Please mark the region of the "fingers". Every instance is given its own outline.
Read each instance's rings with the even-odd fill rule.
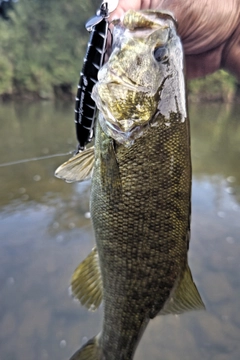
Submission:
[[[223,67],[235,74],[240,79],[240,0],[148,0],[119,0],[118,8],[110,15],[110,21],[115,18],[121,18],[125,12],[131,9],[137,10],[144,9],[168,10],[172,12],[178,21],[178,31],[181,36],[186,56],[187,72],[187,76],[190,78],[200,77],[213,72],[222,67]]]
[[[143,10],[147,9],[151,9],[152,7],[152,3],[151,5],[152,1],[150,0],[142,0],[141,3],[141,7],[139,7]]]
[[[114,19],[121,18],[124,14],[124,13],[130,9],[139,10],[141,9],[141,0],[119,0],[119,2],[118,6],[115,11],[110,14],[109,20],[111,21]]]
[[[124,13],[130,9],[137,10],[156,9],[159,4],[162,1],[160,0],[119,0],[118,6],[115,11],[110,14],[110,21],[117,18],[121,18],[124,14]]]

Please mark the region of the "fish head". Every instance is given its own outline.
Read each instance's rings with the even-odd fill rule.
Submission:
[[[153,11],[139,11],[129,10],[125,15],[122,22],[120,22],[114,27],[112,52],[108,61],[100,70],[98,74],[98,82],[94,87],[92,96],[95,101],[100,112],[99,120],[102,127],[105,132],[119,142],[127,145],[132,144],[135,138],[141,136],[144,129],[156,116],[160,111],[162,96],[167,84],[169,89],[169,79],[175,76],[175,68],[180,64],[175,64],[178,50],[180,51],[180,58],[182,59],[182,50],[181,43],[176,32],[175,22],[172,16],[168,13]],[[182,71],[183,65],[181,62],[180,66]]]

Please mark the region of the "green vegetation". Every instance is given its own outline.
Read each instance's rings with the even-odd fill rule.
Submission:
[[[93,15],[99,4],[98,0],[87,0],[83,1],[75,0],[21,0],[15,6],[16,11],[10,12],[11,21],[0,21],[0,97],[17,97],[50,99],[56,96],[71,96],[75,93],[79,75],[89,36],[84,26],[89,17]],[[221,100],[228,101],[233,99],[235,91],[234,78],[222,70],[205,79],[189,82],[189,98],[194,101],[209,100]]]
[[[61,0],[22,0],[15,5],[16,11],[10,13],[11,21],[0,21],[0,95],[10,95],[27,96],[45,98],[50,98],[62,91],[72,93],[73,89],[75,90],[78,79],[78,75],[82,65],[82,61],[88,39],[88,34],[84,27],[84,25],[90,14],[93,14],[95,8],[91,1],[85,1],[73,0],[69,1]]]
[[[201,79],[193,80],[188,83],[188,87],[189,97],[190,101],[198,102],[205,101],[215,101],[232,102],[235,98],[237,90],[237,86],[235,78],[224,70],[219,70],[213,74]]]

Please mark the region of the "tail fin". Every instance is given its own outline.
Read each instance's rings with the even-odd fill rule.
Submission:
[[[71,360],[101,360],[103,359],[101,350],[99,346],[99,335],[91,339],[77,351],[75,353],[70,359]]]

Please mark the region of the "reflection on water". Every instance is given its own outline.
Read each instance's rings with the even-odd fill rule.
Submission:
[[[67,159],[70,155],[0,167],[1,190],[0,195],[0,277],[1,284],[0,301],[0,359],[15,360],[43,360],[51,359],[66,360],[84,341],[97,333],[101,326],[101,309],[95,313],[88,312],[68,296],[68,286],[70,277],[77,264],[86,257],[93,245],[93,234],[89,217],[89,183],[77,184],[67,184],[53,177],[55,168]],[[189,255],[190,267],[208,311],[187,313],[180,316],[156,317],[148,326],[135,355],[135,359],[190,360],[234,360],[240,358],[240,315],[239,308],[240,286],[240,240],[240,136],[239,105],[190,105],[192,137],[193,183],[193,199],[192,232]],[[74,150],[75,140],[72,104],[42,104],[0,105],[0,163],[4,163],[51,154],[64,153]]]

